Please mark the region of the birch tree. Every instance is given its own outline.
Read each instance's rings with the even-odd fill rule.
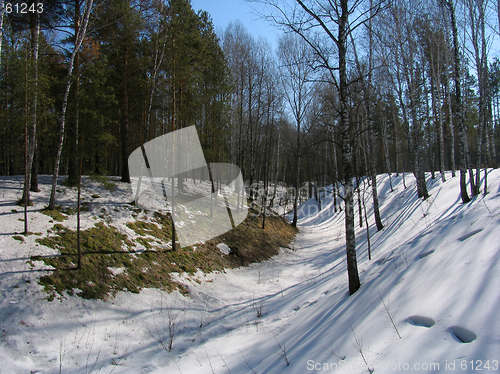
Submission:
[[[348,39],[349,35],[377,14],[384,7],[385,1],[379,1],[367,10],[361,7],[362,1],[337,0],[333,1],[316,0],[312,1],[294,0],[293,5],[285,1],[275,0],[255,0],[267,6],[270,11],[266,17],[287,31],[296,33],[313,49],[318,61],[317,67],[321,68],[327,73],[330,83],[338,88],[339,96],[339,111],[342,151],[342,161],[344,174],[346,250],[349,288],[350,295],[354,294],[360,287],[360,283],[357,265],[355,233],[354,227],[353,180],[354,174],[353,163],[352,140],[354,129],[352,129],[349,120],[349,97],[348,88],[350,81],[348,74],[349,67],[347,58],[349,45]]]
[[[290,108],[297,127],[296,150],[296,175],[295,184],[296,192],[294,198],[294,212],[292,226],[297,226],[298,196],[300,185],[301,136],[301,131],[308,107],[314,98],[313,69],[312,64],[313,54],[308,44],[301,38],[297,35],[291,34],[287,34],[279,40],[278,54],[280,65],[279,64],[286,99]]]
[[[55,196],[60,165],[62,150],[64,142],[64,135],[69,94],[73,78],[73,69],[75,58],[86,34],[90,16],[93,5],[93,0],[85,0],[84,13],[82,20],[82,24],[78,31],[77,35],[75,35],[75,42],[73,50],[68,63],[68,68],[66,78],[66,83],[62,105],[62,109],[59,118],[59,143],[57,149],[52,180],[52,186],[48,209],[52,211],[55,207]]]
[[[465,129],[464,109],[462,101],[461,80],[460,68],[461,68],[459,45],[458,34],[458,30],[455,12],[455,6],[453,0],[440,0],[442,4],[448,12],[452,34],[453,46],[453,78],[455,87],[456,113],[457,125],[459,140],[459,158],[460,180],[460,192],[462,201],[464,204],[471,202],[466,189],[466,157],[467,137]]]
[[[476,177],[474,185],[473,195],[478,195],[480,191],[480,169],[482,163],[491,163],[492,159],[490,152],[490,126],[492,122],[491,91],[490,87],[488,61],[489,43],[491,36],[486,34],[486,15],[488,4],[488,0],[467,0],[466,4],[468,16],[468,33],[473,49],[472,53],[476,71],[479,100],[478,111],[479,109],[479,122],[477,128],[478,133],[477,140]],[[485,168],[485,186],[487,182],[487,173]]]

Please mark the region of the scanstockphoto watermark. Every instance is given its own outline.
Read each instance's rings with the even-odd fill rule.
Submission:
[[[385,372],[389,371],[408,372],[457,372],[486,371],[497,372],[499,368],[499,360],[473,360],[469,361],[465,360],[447,360],[443,363],[431,362],[418,362],[412,363],[400,362],[394,362],[382,360],[375,360],[371,366],[376,371]],[[355,370],[366,369],[366,363],[362,362],[350,362],[343,360],[336,362],[317,362],[309,359],[306,363],[307,370],[315,372],[322,371],[351,371]]]
[[[350,371],[355,370],[366,369],[366,364],[363,362],[350,362],[343,360],[336,362],[317,362],[313,360],[308,360],[306,363],[306,367],[308,371]]]
[[[421,362],[410,363],[394,362],[379,360],[375,360],[373,366],[375,370],[385,371],[389,370],[405,372],[405,371],[444,372],[459,372],[488,371],[497,372],[499,367],[498,360],[472,360],[468,361],[466,360],[447,360],[444,362],[439,363],[433,362],[429,363]]]
[[[331,185],[323,187],[311,182],[307,182],[299,188],[292,187],[281,184],[264,187],[264,183],[260,182],[245,186],[246,193],[250,200],[253,208],[249,215],[256,217],[260,216],[263,212],[262,205],[272,209],[276,206],[286,207],[292,212],[296,196],[298,200],[298,215],[301,216],[313,215],[331,210],[332,215],[336,207],[332,204],[325,204],[325,199],[331,198],[335,192],[338,198],[337,202],[338,206],[343,199],[339,191],[334,191]],[[301,204],[311,198],[316,198],[316,204]]]
[[[293,186],[287,186],[281,183],[275,184],[269,184],[266,189],[263,182],[254,182],[249,186],[247,183],[246,188],[251,196],[256,199],[260,199],[264,198],[269,200],[274,197],[284,199],[293,200],[296,196],[300,199],[307,199],[313,196],[318,197],[320,193],[322,197],[334,192],[332,189],[332,185],[326,186],[321,186],[313,182],[305,182],[301,187],[297,188]]]
[[[448,365],[441,365],[438,363],[412,363],[414,364],[407,363],[383,361],[375,360],[372,366],[374,370],[383,372],[391,370],[394,371],[421,371],[425,372],[432,371],[439,371],[443,367],[448,367]],[[353,371],[367,368],[366,363],[362,362],[350,362],[343,360],[336,362],[316,362],[313,360],[308,360],[306,363],[306,367],[308,371]]]

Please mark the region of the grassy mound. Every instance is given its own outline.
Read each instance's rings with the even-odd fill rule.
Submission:
[[[61,255],[53,257],[35,256],[31,259],[41,261],[55,269],[50,274],[40,278],[39,283],[44,286],[50,300],[59,297],[64,297],[65,292],[70,295],[75,294],[84,298],[100,299],[107,300],[120,291],[138,292],[143,288],[157,288],[170,291],[176,289],[183,293],[187,293],[186,288],[173,280],[170,274],[184,272],[193,274],[198,269],[204,272],[221,271],[225,268],[243,266],[253,262],[265,260],[278,253],[280,247],[287,247],[297,231],[281,218],[271,216],[266,218],[266,228],[261,230],[262,218],[249,216],[243,223],[233,230],[203,244],[174,250],[170,248],[172,223],[170,216],[155,212],[150,220],[136,220],[126,225],[138,235],[134,240],[122,233],[115,227],[98,222],[95,226],[81,232],[80,242],[83,253],[81,270],[76,268],[77,258],[77,239],[76,231],[70,230],[59,224],[54,225],[51,236],[35,240],[40,244],[59,250]],[[222,242],[232,248],[229,255],[223,255],[216,245]]]

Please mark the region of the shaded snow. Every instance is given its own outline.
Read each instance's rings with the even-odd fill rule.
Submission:
[[[345,257],[343,212],[334,213],[330,194],[323,197],[321,212],[313,198],[303,204],[299,217],[300,232],[293,243],[293,250],[285,249],[272,259],[243,268],[227,270],[223,273],[176,275],[190,290],[189,298],[148,288],[139,294],[121,293],[109,302],[86,300],[71,295],[61,301],[48,302],[36,279],[45,273],[38,261],[33,268],[27,263],[32,255],[54,255],[57,251],[35,244],[36,235],[28,236],[23,244],[11,236],[23,230],[22,209],[14,205],[22,192],[22,178],[0,177],[0,291],[0,318],[1,324],[0,373],[59,373],[111,373],[305,373],[323,369],[333,372],[365,373],[374,368],[376,373],[398,373],[406,365],[427,369],[419,372],[471,372],[470,361],[489,362],[490,372],[498,371],[500,346],[500,293],[500,245],[497,238],[500,221],[500,170],[489,172],[489,195],[476,197],[466,206],[459,202],[459,179],[447,174],[447,182],[428,179],[430,198],[425,201],[417,200],[414,178],[407,174],[404,190],[401,176],[392,178],[394,193],[390,189],[387,175],[378,176],[381,215],[385,229],[376,233],[368,187],[365,195],[369,214],[372,260],[368,261],[366,227],[356,229],[358,264],[362,286],[357,293],[349,298]],[[99,194],[99,204],[83,215],[84,228],[95,224],[93,209],[105,209],[106,217],[121,229],[130,215],[119,205],[132,200],[127,185],[118,183],[118,190],[112,193],[90,185],[88,191]],[[37,212],[46,202],[49,186],[42,185],[42,192],[35,195],[35,206],[30,208],[30,231],[45,233],[52,226],[48,217]],[[75,191],[62,187],[58,200],[65,205],[75,200]],[[169,327],[174,327],[172,351],[168,351]],[[75,221],[71,219],[62,223],[72,229]],[[458,369],[465,361],[468,370]]]

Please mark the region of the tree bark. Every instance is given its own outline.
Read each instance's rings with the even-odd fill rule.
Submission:
[[[32,166],[31,170],[31,174],[30,191],[33,192],[40,192],[38,181],[38,177],[39,157],[39,151],[37,147],[37,144],[35,144],[35,153],[34,151]]]
[[[346,54],[347,56],[346,40],[348,28],[348,16],[349,12],[347,0],[340,0],[341,13],[338,23],[338,40],[337,44],[339,59],[339,83],[340,105],[340,125],[342,133],[343,163],[344,167],[345,189],[345,215],[346,249],[349,289],[350,295],[354,294],[360,287],[359,273],[357,267],[357,259],[356,250],[354,213],[353,198],[353,187],[352,156],[348,110],[347,73]]]
[[[28,105],[29,119],[30,123],[27,140],[26,171],[25,186],[22,201],[26,201],[30,205],[30,195],[32,171],[33,162],[36,146],[37,111],[38,83],[38,65],[39,43],[40,23],[38,14],[30,13],[31,46],[31,64],[33,68],[33,76],[31,97],[31,101]]]
[[[388,132],[387,119],[384,114],[383,116],[382,114],[382,134],[383,140],[384,154],[386,169],[389,179],[391,191],[392,192],[394,191],[392,183],[392,174],[390,158],[388,140]]]
[[[77,51],[74,62],[74,74],[75,78],[74,87],[74,91],[75,109],[73,122],[70,121],[70,125],[68,130],[69,140],[68,138],[69,144],[68,175],[68,184],[72,186],[78,185],[79,181],[78,151],[79,131],[79,86],[80,82],[79,78],[80,70],[80,53]],[[75,0],[74,19],[74,32],[75,36],[78,35],[80,24],[80,0]]]
[[[3,33],[3,29],[4,17],[5,9],[4,4],[5,6],[5,2],[4,0],[0,0],[0,70],[2,67],[2,51]]]
[[[124,60],[122,69],[122,98],[121,96],[122,101],[121,126],[121,150],[122,182],[130,183],[130,178],[128,166],[129,146],[129,109],[128,86],[129,67],[128,66],[129,59],[128,50],[128,46],[129,45],[125,44],[124,57],[123,55]]]
[[[453,117],[453,108],[451,98],[451,90],[448,84],[448,78],[445,72],[445,94],[447,99],[448,111],[448,118],[449,126],[451,137],[451,162],[452,178],[456,177],[456,150],[455,129]]]
[[[463,204],[470,202],[470,199],[467,193],[466,186],[466,155],[467,137],[466,137],[464,116],[461,92],[460,69],[460,59],[458,39],[458,33],[455,15],[455,9],[452,0],[446,0],[446,4],[449,10],[452,30],[454,57],[454,62],[453,67],[455,90],[457,126],[459,135],[459,156],[460,160],[459,164],[460,172],[460,191]]]
[[[93,0],[87,0],[85,4],[85,14],[83,20],[82,26],[79,31],[79,34],[75,36],[77,41],[69,62],[67,75],[66,76],[66,85],[62,105],[61,113],[58,120],[59,122],[59,142],[56,154],[53,177],[52,178],[52,188],[48,208],[52,210],[55,208],[55,196],[57,184],[57,180],[59,173],[60,163],[64,139],[64,134],[69,94],[72,81],[74,60],[86,34],[88,22],[92,8]]]
[[[442,118],[441,91],[440,76],[441,76],[439,56],[440,56],[440,52],[439,48],[436,53],[438,57],[437,61],[434,60],[434,53],[431,42],[429,42],[429,46],[431,59],[430,63],[431,71],[431,75],[430,79],[431,85],[432,110],[433,112],[434,122],[437,128],[439,154],[439,165],[441,177],[443,184],[446,180],[445,176],[444,155],[444,144],[443,123]]]

